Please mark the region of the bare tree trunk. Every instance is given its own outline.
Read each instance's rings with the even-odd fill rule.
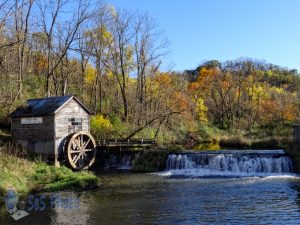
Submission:
[[[33,3],[33,0],[27,1],[20,1],[16,0],[15,5],[14,18],[15,16],[15,30],[17,39],[16,44],[17,42],[17,47],[18,75],[18,92],[16,98],[22,99],[23,89],[23,73],[24,67],[25,53],[24,55],[26,41],[27,41],[28,32],[29,20]]]
[[[60,14],[62,14],[65,6],[71,0],[58,0],[54,1],[50,0],[45,1],[47,2],[41,1],[39,6],[41,15],[41,24],[43,31],[47,36],[47,66],[46,83],[45,87],[46,91],[46,96],[50,98],[51,92],[51,79],[55,70],[61,65],[63,60],[70,48],[72,44],[75,40],[80,26],[87,20],[94,14],[89,11],[89,5],[85,5],[83,0],[76,1],[77,5],[78,3],[77,9],[69,21],[65,21],[65,27],[61,28],[61,25],[56,22]],[[56,49],[54,45],[57,38],[62,46],[58,46],[59,49],[55,52]],[[58,37],[54,36],[58,33]]]
[[[158,134],[162,125],[166,119],[168,117],[163,117],[165,118],[161,119],[157,128],[154,138],[156,140],[158,136]]]
[[[103,99],[102,92],[102,78],[100,78],[99,85],[99,113],[102,114],[102,103]]]

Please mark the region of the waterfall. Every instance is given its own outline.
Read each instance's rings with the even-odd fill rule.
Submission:
[[[170,154],[166,163],[166,168],[171,174],[176,175],[205,176],[213,176],[215,175],[220,176],[224,175],[225,176],[229,175],[236,176],[254,176],[278,174],[285,174],[293,172],[292,163],[289,157],[285,155],[283,150],[252,151],[242,150],[238,150],[234,151],[222,151],[198,153],[182,154]]]
[[[131,165],[132,159],[132,157],[129,153],[128,155],[126,154],[122,155],[121,157],[113,154],[111,154],[109,158],[106,160],[105,165],[106,168],[110,168],[125,169],[131,169],[132,167],[132,163]]]
[[[124,155],[121,159],[119,164],[118,169],[130,169],[132,168],[131,161],[131,155]]]

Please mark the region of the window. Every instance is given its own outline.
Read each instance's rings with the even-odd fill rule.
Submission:
[[[79,131],[83,130],[82,129],[82,118],[69,118],[68,121],[68,133],[73,133]]]

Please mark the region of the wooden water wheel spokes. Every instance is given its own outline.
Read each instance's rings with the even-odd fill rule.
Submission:
[[[92,166],[92,165],[95,161],[96,155],[96,144],[94,139],[91,134],[87,133],[89,132],[80,131],[71,135],[67,144],[65,151],[65,155],[68,165],[72,168],[76,170],[87,169]]]

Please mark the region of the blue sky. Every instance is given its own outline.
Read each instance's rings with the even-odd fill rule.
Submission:
[[[300,0],[186,0],[107,0],[106,2],[117,8],[125,8],[143,13],[148,12],[156,21],[160,30],[162,30],[169,41],[170,45],[170,54],[166,57],[164,68],[169,68],[171,65],[173,70],[180,71],[186,69],[193,69],[205,60],[216,59],[222,61],[236,59],[240,57],[249,57],[269,62],[290,68],[295,68],[300,71]]]

